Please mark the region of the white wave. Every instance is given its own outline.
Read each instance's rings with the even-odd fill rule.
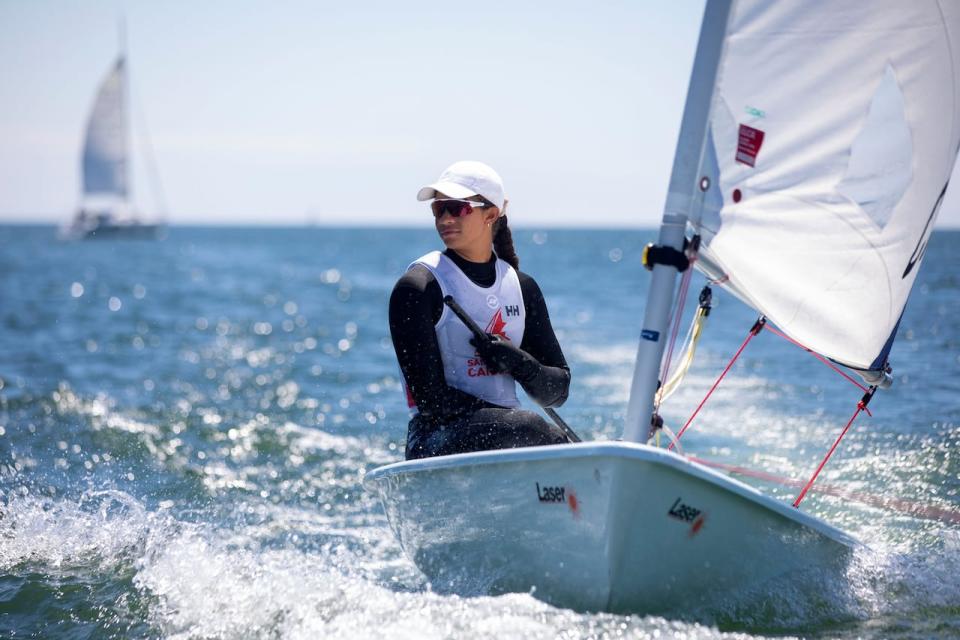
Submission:
[[[602,345],[590,344],[573,344],[567,348],[571,360],[578,363],[602,365],[619,368],[630,368],[636,360],[637,348],[636,343],[603,344]]]
[[[363,638],[512,638],[531,639],[564,637],[705,638],[748,638],[746,634],[726,634],[698,624],[670,621],[659,618],[626,617],[607,614],[585,614],[551,607],[526,594],[466,598],[440,595],[429,591],[398,591],[351,574],[349,567],[338,566],[336,562],[351,558],[328,553],[307,554],[293,549],[266,550],[238,549],[215,542],[190,532],[149,553],[135,579],[138,586],[154,595],[161,603],[154,612],[154,622],[167,637],[179,640],[194,638]]]
[[[282,426],[277,428],[277,432],[288,446],[296,453],[313,452],[328,452],[343,456],[349,456],[355,460],[365,460],[374,464],[384,464],[395,461],[396,457],[380,447],[373,446],[369,440],[351,436],[342,436],[329,433],[317,428],[307,428],[288,421]]]
[[[936,535],[940,540],[921,547],[898,546],[862,548],[851,564],[848,574],[850,589],[861,609],[860,617],[899,616],[912,616],[918,611],[928,611],[935,608],[956,609],[960,603],[960,555],[957,547],[960,536],[956,530],[939,528]]]
[[[114,412],[115,401],[103,394],[98,394],[94,399],[87,399],[79,397],[67,384],[61,384],[57,391],[53,392],[53,398],[59,413],[74,413],[90,418],[91,425],[95,430],[110,429],[136,434],[144,434],[148,436],[158,436],[160,432],[159,426],[135,420],[121,414]]]
[[[117,565],[135,568],[134,585],[150,602],[147,621],[157,635],[177,640],[197,638],[417,638],[536,638],[613,636],[646,638],[687,636],[701,638],[742,637],[698,625],[653,618],[633,618],[603,614],[581,614],[548,606],[527,594],[466,598],[429,592],[418,572],[401,556],[383,518],[347,529],[344,522],[306,510],[262,504],[270,524],[221,530],[208,525],[179,522],[162,512],[149,513],[131,496],[114,490],[88,493],[78,501],[11,495],[0,520],[0,568],[6,572],[29,562],[36,571],[55,574],[70,569],[102,569]],[[337,539],[318,548],[277,545],[278,532],[296,541],[290,530],[305,538],[312,534],[350,533],[356,548]]]
[[[380,514],[328,512],[262,501],[246,503],[240,507],[254,523],[220,527],[202,522],[203,510],[199,522],[179,522],[170,515],[168,502],[157,512],[148,512],[139,501],[120,491],[88,492],[75,501],[10,493],[0,515],[0,570],[22,572],[26,563],[34,571],[49,573],[115,566],[134,569],[133,586],[145,595],[152,633],[180,640],[191,638],[488,638],[621,637],[644,638],[751,638],[743,633],[724,633],[700,624],[647,617],[575,612],[548,606],[528,594],[468,597],[433,593],[418,572],[402,555]],[[704,619],[740,626],[754,620],[764,628],[794,629],[829,621],[908,615],[934,607],[954,608],[960,598],[960,536],[942,529],[934,534],[941,544],[888,551],[864,550],[853,562],[846,579],[826,584],[818,599],[793,593],[787,584],[760,595],[766,604],[759,609],[733,604],[731,610],[700,612]]]
[[[0,570],[9,571],[20,565],[28,564],[51,570],[65,570],[76,566],[111,565],[129,560],[143,541],[151,517],[134,498],[119,490],[86,492],[76,501],[39,497],[14,492],[0,509]]]

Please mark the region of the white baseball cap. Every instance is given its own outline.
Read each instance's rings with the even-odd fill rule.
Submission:
[[[424,201],[432,199],[440,192],[451,198],[463,199],[478,195],[486,199],[502,211],[505,198],[502,180],[498,174],[489,166],[481,162],[475,161],[458,161],[444,170],[437,181],[420,189],[417,196],[417,200]]]

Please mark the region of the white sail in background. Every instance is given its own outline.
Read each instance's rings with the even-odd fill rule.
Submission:
[[[701,174],[710,178],[703,209],[690,218],[703,236],[700,267],[798,341],[829,358],[859,370],[879,370],[882,365],[916,275],[954,164],[960,140],[960,6],[956,2],[884,0],[815,0],[776,3],[765,0],[741,0],[734,5],[714,95],[710,128]]]
[[[85,195],[112,195],[126,199],[128,193],[128,171],[127,167],[128,125],[126,109],[126,81],[125,60],[121,57],[101,84],[88,121],[82,159],[83,191]]]

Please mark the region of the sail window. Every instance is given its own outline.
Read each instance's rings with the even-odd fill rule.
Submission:
[[[853,143],[845,177],[837,187],[838,191],[855,202],[866,215],[881,230],[885,228],[912,180],[912,138],[905,114],[904,99],[892,67],[887,65],[884,75],[874,95],[864,124]]]

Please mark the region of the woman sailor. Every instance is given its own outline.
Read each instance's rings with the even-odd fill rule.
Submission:
[[[430,201],[436,228],[447,250],[430,252],[414,261],[395,286],[390,299],[389,316],[392,339],[406,387],[408,403],[413,413],[408,429],[406,455],[408,459],[490,449],[568,443],[565,433],[533,412],[521,410],[516,391],[516,382],[542,407],[560,406],[568,395],[570,372],[553,330],[542,294],[534,279],[518,270],[518,262],[506,216],[507,204],[500,175],[481,162],[460,161],[447,168],[436,182],[419,190],[418,200]],[[476,340],[470,330],[442,301],[450,295],[489,336],[486,340]]]

